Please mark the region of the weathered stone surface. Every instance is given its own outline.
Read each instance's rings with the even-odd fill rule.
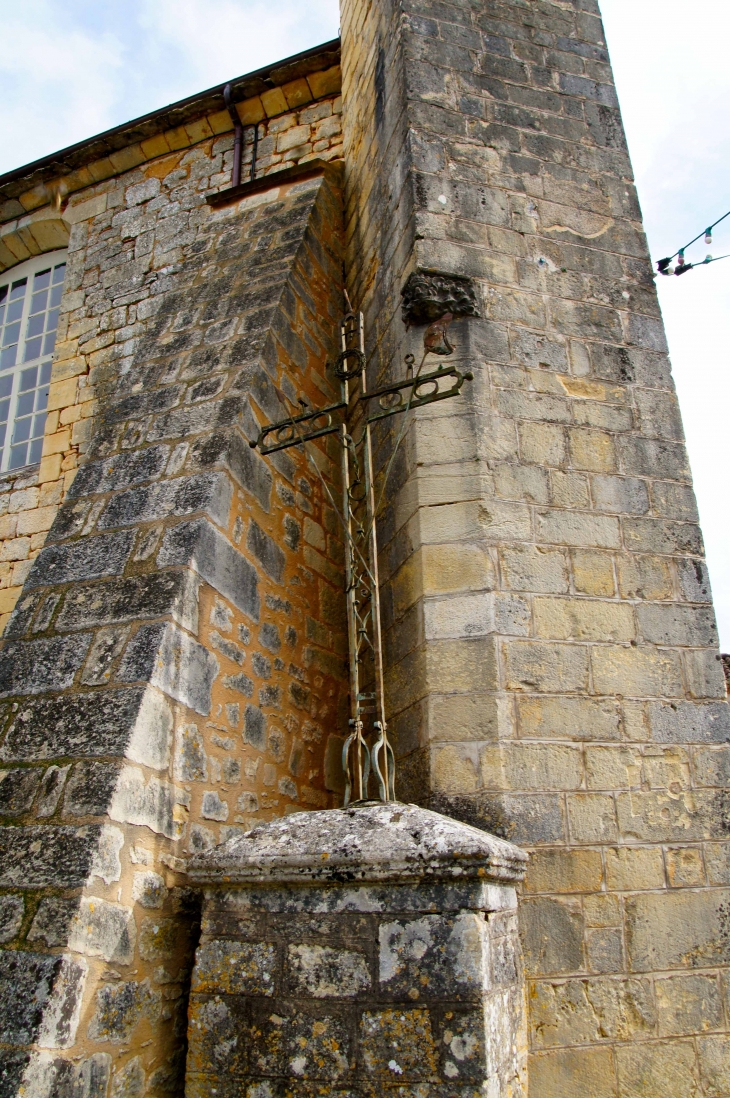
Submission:
[[[0,1040],[4,1045],[24,1046],[44,1037],[55,1038],[50,1047],[64,1047],[72,1039],[83,978],[83,971],[80,966],[61,957],[16,951],[1,951],[0,956]]]
[[[297,813],[222,844],[213,855],[190,863],[191,879],[205,883],[220,878],[239,881],[253,880],[292,881],[311,878],[312,866],[317,864],[317,878],[321,881],[364,878],[369,879],[446,878],[489,875],[495,879],[518,880],[526,869],[527,857],[520,850],[485,833],[411,805],[377,803],[363,807],[315,813]]]
[[[286,558],[284,553],[277,543],[251,518],[247,538],[247,547],[260,563],[266,573],[277,582],[281,580],[283,573]]]
[[[213,464],[223,464],[233,475],[241,486],[252,495],[267,513],[270,509],[270,504],[273,478],[267,463],[241,436],[236,429],[212,434],[194,445],[191,454],[191,462],[202,468],[208,467]]]
[[[0,653],[0,697],[19,695],[30,695],[66,689],[73,683],[76,673],[83,662],[91,642],[91,634],[84,634],[69,638],[60,637],[24,642],[7,643]]]
[[[204,647],[170,623],[142,626],[131,640],[123,657],[117,676],[118,680],[124,682],[140,681],[149,683],[171,697],[203,715],[209,715],[211,704],[211,687],[219,666],[215,657]]]
[[[152,1021],[160,1014],[160,992],[151,988],[149,980],[139,982],[126,981],[103,987],[96,994],[96,1009],[89,1025],[89,1037],[101,1039],[117,1044],[129,1040],[137,1024],[144,1018]]]
[[[12,940],[17,934],[21,927],[24,915],[24,901],[21,895],[2,895],[0,899],[0,943],[4,944]]]
[[[727,906],[730,895],[725,888],[706,891],[682,891],[639,895],[627,900],[627,946],[630,964],[634,971],[652,971],[661,963],[664,968],[692,969],[730,963],[730,939],[727,933]]]
[[[73,951],[90,956],[101,956],[107,961],[112,961],[124,965],[130,964],[133,959],[136,934],[136,927],[132,909],[119,904],[110,903],[97,897],[83,897],[69,929],[68,945]]]
[[[29,811],[40,786],[43,772],[40,768],[20,768],[0,772],[0,815],[12,817],[21,815]]]
[[[63,583],[97,579],[122,573],[133,543],[134,535],[128,531],[106,536],[90,538],[64,545],[51,545],[45,548],[36,559],[26,580],[26,588]]]
[[[730,742],[730,706],[725,702],[703,705],[688,703],[667,703],[655,702],[650,706],[649,717],[653,738],[659,743],[723,743]]]
[[[67,944],[69,928],[77,913],[79,906],[79,898],[67,899],[53,896],[42,899],[27,935],[30,941],[40,940],[50,947]]]
[[[379,977],[381,993],[399,998],[414,997],[426,985],[432,993],[457,1000],[479,999],[482,989],[483,975],[487,945],[482,933],[484,921],[469,912],[455,917],[429,916],[401,922],[386,922],[380,925]]]
[[[657,1014],[651,982],[647,979],[623,977],[619,979],[593,978],[575,978],[558,982],[542,980],[533,983],[530,993],[533,1005],[530,1022],[534,1047],[545,1048],[574,1044],[597,1043],[614,1040],[629,1041],[656,1035]]]
[[[108,683],[111,677],[113,665],[123,650],[130,633],[131,626],[112,626],[98,631],[91,647],[81,679],[83,685],[100,685]]]
[[[140,903],[143,908],[157,908],[161,907],[168,894],[168,890],[162,877],[153,871],[149,870],[135,873],[134,878],[132,894],[133,899]]]
[[[273,996],[276,990],[277,963],[276,948],[273,944],[225,941],[211,941],[201,946],[197,953],[192,988],[194,993]]]
[[[370,988],[371,981],[367,954],[320,945],[296,944],[288,947],[287,964],[291,993],[316,999],[356,997]]]
[[[167,531],[156,562],[161,566],[182,564],[192,568],[216,590],[254,620],[258,622],[260,610],[260,600],[257,587],[258,577],[255,569],[245,557],[218,531],[206,520],[201,519],[190,523],[182,523]]]
[[[96,626],[161,617],[169,614],[184,627],[195,629],[197,616],[195,583],[188,572],[170,572],[131,577],[85,587],[73,588],[65,599],[56,621],[57,628],[63,632]]]
[[[76,887],[84,883],[90,871],[101,830],[98,826],[73,827],[69,826],[0,827],[0,885],[7,887],[33,888],[54,887]]]
[[[63,806],[63,815],[69,817],[103,816],[107,813],[120,773],[120,764],[89,761],[84,761],[74,765],[65,787]]]
[[[522,930],[526,970],[531,975],[543,975],[573,972],[583,967],[583,922],[579,905],[550,898],[528,899],[522,905],[521,912]]]
[[[178,800],[175,789],[170,783],[155,777],[146,780],[144,772],[136,767],[126,766],[120,771],[108,809],[109,818],[118,822],[136,824],[147,827],[154,833],[162,834],[170,838],[179,838],[182,830],[182,820],[176,818],[174,808]]]
[[[227,524],[232,494],[232,484],[224,473],[210,473],[166,481],[146,487],[133,488],[114,497],[101,515],[97,523],[99,529],[111,529],[159,520],[172,516],[183,516],[200,511],[206,513],[222,527]]]
[[[0,754],[3,759],[23,761],[79,756],[120,756],[124,753],[141,706],[144,693],[141,688],[126,688],[107,693],[83,693],[33,701],[22,707],[11,721]]]
[[[93,494],[121,490],[146,481],[155,479],[160,476],[169,457],[169,446],[153,446],[138,451],[136,450],[116,455],[112,458],[84,463],[77,474],[68,493],[67,499],[76,499]]]

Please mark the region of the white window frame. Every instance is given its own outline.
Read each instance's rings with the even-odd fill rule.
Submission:
[[[67,248],[40,254],[13,266],[0,273],[0,287],[8,286],[8,296],[12,284],[22,278],[27,278],[27,284],[20,321],[20,335],[15,365],[4,370],[0,369],[0,379],[13,374],[13,380],[8,417],[6,435],[0,454],[0,475],[13,474],[38,463],[37,461],[9,469],[12,441],[18,407],[20,378],[22,371],[34,366],[39,368],[52,360],[56,351],[32,359],[26,362],[24,358],[28,324],[32,304],[34,276],[39,272],[67,261]]]

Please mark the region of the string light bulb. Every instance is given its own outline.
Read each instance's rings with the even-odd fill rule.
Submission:
[[[715,257],[708,253],[704,260],[695,263],[689,262],[685,258],[687,249],[703,238],[706,245],[711,245],[713,241],[713,230],[716,226],[730,217],[730,210],[686,244],[673,255],[663,258],[656,262],[657,273],[667,276],[674,275],[680,276],[691,270],[696,266],[710,264],[730,257],[730,255]]]

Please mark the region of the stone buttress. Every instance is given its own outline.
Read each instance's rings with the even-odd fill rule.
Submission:
[[[341,544],[316,472],[298,452],[265,463],[249,446],[261,422],[284,415],[275,389],[319,403],[332,397],[323,364],[335,355],[341,295],[339,170],[325,167],[305,179],[282,183],[213,210],[192,190],[184,233],[154,219],[169,180],[136,183],[129,217],[145,217],[171,262],[152,276],[125,267],[127,294],[146,298],[146,323],[127,368],[97,374],[98,417],[89,453],[26,580],[0,654],[0,817],[0,1094],[92,1096],[181,1092],[187,993],[198,911],[185,872],[187,856],[288,807],[325,807],[333,802],[322,773],[326,734],[347,696],[342,637]],[[69,254],[69,293],[82,278],[86,256],[83,236]],[[315,451],[323,476],[336,483],[338,467],[324,447]],[[184,171],[168,183],[180,189]]]
[[[420,357],[424,322],[449,311],[455,363],[475,374],[460,399],[417,410],[386,496],[389,506],[380,530],[389,714],[399,756],[398,795],[461,817],[534,850],[520,908],[530,1008],[531,1084],[539,1098],[559,1098],[573,1088],[594,1098],[665,1098],[730,1094],[728,987],[730,852],[727,812],[730,721],[701,534],[652,271],[596,0],[342,0],[342,50],[348,288],[354,307],[364,311],[373,385],[405,376],[404,355]]]
[[[293,815],[233,839],[190,863],[191,880],[205,888],[202,933],[192,977],[186,1095],[259,1098],[405,1098],[518,1098],[525,1093],[525,1005],[514,886],[523,876],[527,857],[511,844],[413,805],[368,803],[341,810]]]

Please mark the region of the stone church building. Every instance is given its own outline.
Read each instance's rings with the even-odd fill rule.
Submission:
[[[726,1098],[730,1091],[730,715],[697,511],[649,256],[596,0],[342,0],[341,39],[193,96],[0,177],[0,1000],[0,1098],[325,1098]],[[340,320],[362,314],[368,386],[411,386],[414,361],[459,377],[459,393],[373,424],[371,454],[379,502],[377,559],[385,707],[395,763],[395,796],[343,809],[343,754],[353,702],[348,657],[347,532],[338,509],[345,430],[266,454],[260,440],[267,425],[339,402]]]

